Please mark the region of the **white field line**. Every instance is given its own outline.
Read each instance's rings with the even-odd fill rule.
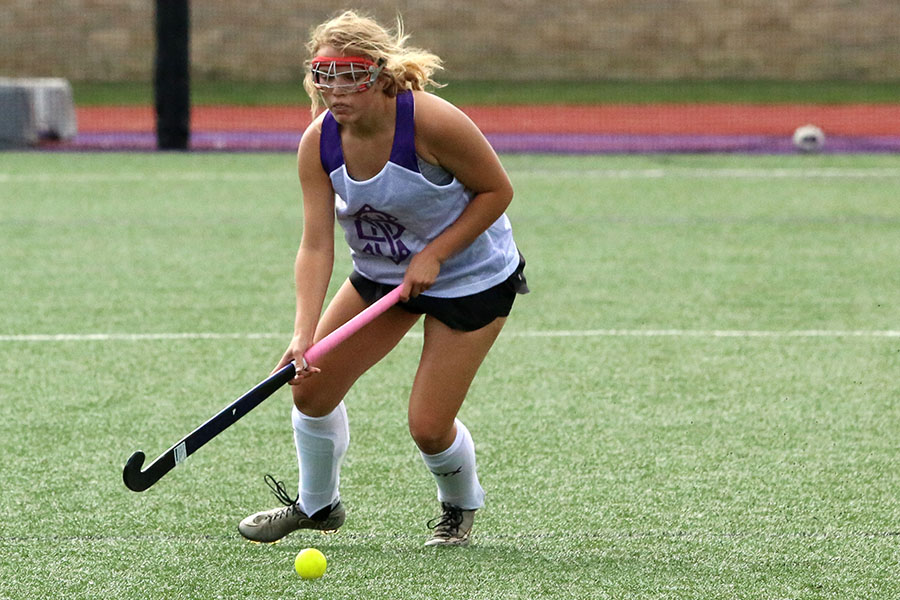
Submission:
[[[505,331],[500,338],[534,338],[655,337],[724,338],[842,338],[846,337],[865,338],[900,338],[900,330],[700,330],[678,329],[591,329],[583,330]],[[181,333],[95,333],[73,334],[14,334],[0,335],[0,342],[90,342],[190,340],[229,340],[286,339],[290,337],[288,333],[235,333],[185,332]],[[406,338],[421,338],[421,333],[409,333]]]
[[[560,330],[538,331],[504,332],[502,336],[553,338],[584,337],[679,337],[712,338],[810,338],[824,337],[828,338],[847,337],[873,337],[900,338],[900,330],[694,330],[676,329],[638,330],[620,329],[601,329],[597,330]]]
[[[900,168],[846,168],[836,167],[812,168],[673,168],[624,169],[566,169],[562,170],[540,169],[509,169],[513,177],[553,176],[566,177],[574,176],[619,179],[699,178],[742,178],[753,179],[786,178],[900,178]],[[236,173],[219,173],[203,171],[175,172],[143,173],[138,172],[112,173],[97,172],[16,174],[0,172],[0,183],[132,183],[169,181],[192,182],[219,181],[293,181],[285,171],[255,171]]]
[[[837,167],[819,168],[674,168],[626,169],[570,169],[562,170],[534,169],[526,171],[510,170],[510,174],[515,177],[539,176],[543,177],[556,175],[563,176],[576,176],[616,179],[709,178],[783,179],[788,178],[885,178],[900,177],[900,168],[843,168]]]
[[[152,173],[130,172],[105,173],[101,172],[12,174],[0,172],[0,183],[130,183],[172,181],[186,182],[227,181],[270,181],[287,180],[294,181],[290,177],[290,171],[264,171],[232,173],[218,173],[203,171],[186,171],[182,172],[164,172]]]
[[[224,333],[202,332],[187,332],[177,333],[171,332],[169,333],[114,333],[50,334],[22,334],[0,335],[0,342],[83,342],[98,341],[102,342],[119,341],[155,341],[178,340],[242,340],[265,339],[288,339],[291,334],[267,333]]]

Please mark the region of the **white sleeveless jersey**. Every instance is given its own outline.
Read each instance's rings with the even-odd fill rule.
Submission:
[[[401,283],[412,256],[419,252],[458,218],[475,194],[454,178],[447,185],[438,185],[425,178],[419,171],[414,142],[413,93],[406,91],[397,96],[397,113],[394,138],[390,159],[380,173],[365,181],[356,181],[349,176],[344,162],[338,124],[328,112],[323,121],[320,148],[321,160],[336,193],[335,212],[349,246],[355,270],[368,279],[384,284],[397,285]],[[469,246],[444,262],[436,282],[424,295],[437,297],[458,297],[478,293],[505,281],[518,267],[519,258],[508,217],[504,214],[499,218]]]

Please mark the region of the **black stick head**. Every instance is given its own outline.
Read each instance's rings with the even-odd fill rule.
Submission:
[[[137,492],[143,491],[149,487],[150,482],[147,482],[145,477],[142,477],[142,473],[141,469],[145,460],[145,454],[140,451],[136,451],[127,461],[123,470],[123,480],[126,486],[131,490]]]

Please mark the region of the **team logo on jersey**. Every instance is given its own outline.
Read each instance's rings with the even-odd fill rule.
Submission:
[[[397,222],[397,218],[384,212],[377,210],[367,204],[354,214],[356,230],[358,237],[364,244],[362,252],[370,255],[390,258],[395,264],[399,264],[410,256],[411,252],[400,239],[406,228]]]

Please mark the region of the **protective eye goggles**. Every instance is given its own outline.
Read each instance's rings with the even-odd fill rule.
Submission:
[[[364,57],[327,57],[319,56],[311,60],[311,72],[315,87],[321,91],[327,90],[351,93],[364,91],[370,88],[377,79],[383,69],[384,62],[383,58],[377,63]]]

